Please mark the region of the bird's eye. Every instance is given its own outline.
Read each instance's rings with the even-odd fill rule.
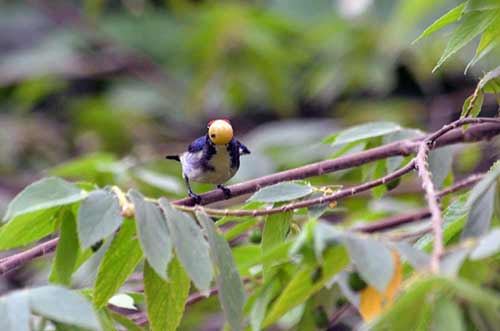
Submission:
[[[215,134],[211,134],[211,138],[215,138],[217,136]]]

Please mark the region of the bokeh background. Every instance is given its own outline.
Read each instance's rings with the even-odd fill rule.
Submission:
[[[238,138],[252,150],[252,155],[244,158],[235,182],[332,157],[335,151],[329,146],[321,143],[322,139],[347,126],[374,121],[394,121],[404,126],[430,131],[459,116],[464,101],[481,75],[496,65],[499,53],[494,51],[464,74],[464,68],[474,52],[475,42],[466,47],[436,72],[431,73],[447,42],[446,30],[413,46],[412,41],[433,21],[460,2],[449,0],[256,0],[250,1],[124,0],[46,1],[0,1],[0,215],[4,211],[8,201],[26,185],[43,176],[52,175],[104,185],[117,184],[124,188],[137,187],[150,196],[182,197],[185,193],[178,164],[164,160],[164,155],[182,151],[191,140],[204,133],[207,120],[222,117],[231,118]],[[456,176],[479,170],[485,170],[498,153],[493,151],[494,142],[461,148],[454,162]],[[311,180],[343,183],[360,179],[360,173],[345,172]],[[484,115],[497,113],[496,100],[486,96]],[[24,285],[23,273],[16,273],[12,280]],[[197,185],[195,190],[202,191],[210,187]],[[194,315],[184,323],[197,323]],[[210,307],[210,300],[199,305]]]

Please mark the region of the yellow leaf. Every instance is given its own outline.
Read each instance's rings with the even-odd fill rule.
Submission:
[[[393,250],[394,270],[393,276],[387,287],[385,293],[381,293],[376,289],[370,286],[361,291],[360,296],[360,302],[359,311],[364,321],[369,321],[380,315],[382,311],[392,303],[397,292],[401,285],[402,279],[402,265],[398,254]]]

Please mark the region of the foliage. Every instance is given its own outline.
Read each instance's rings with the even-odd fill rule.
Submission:
[[[282,118],[298,112],[303,99],[327,107],[350,93],[385,92],[392,88],[391,75],[401,54],[412,52],[417,59],[420,50],[404,47],[415,33],[416,22],[438,9],[429,1],[413,0],[400,3],[387,15],[382,5],[372,4],[361,21],[332,9],[332,1],[316,1],[306,12],[299,1],[272,1],[259,3],[171,1],[164,5],[146,1],[116,3],[88,0],[82,12],[91,22],[69,32],[52,26],[45,39],[25,50],[15,50],[0,65],[9,75],[0,77],[0,84],[13,84],[15,107],[31,107],[49,95],[70,92],[62,77],[85,75],[71,66],[77,58],[98,72],[131,70],[156,87],[118,77],[92,97],[80,95],[67,105],[73,114],[66,124],[81,136],[68,144],[78,149],[78,141],[99,137],[101,151],[51,167],[49,175],[25,187],[7,206],[0,232],[0,251],[26,250],[0,259],[0,272],[7,272],[27,261],[51,252],[47,248],[31,256],[44,238],[59,238],[47,277],[48,285],[13,291],[0,297],[0,329],[6,331],[123,330],[197,330],[212,313],[224,317],[219,329],[244,330],[282,329],[308,331],[334,328],[340,323],[365,330],[490,330],[498,326],[500,302],[498,268],[500,229],[500,162],[495,163],[471,189],[436,196],[443,210],[442,235],[445,250],[436,256],[436,227],[424,216],[394,225],[397,217],[422,204],[421,191],[405,194],[413,182],[391,174],[412,164],[416,144],[427,144],[425,133],[387,115],[372,114],[364,122],[343,130],[328,120],[290,120],[262,127],[247,136],[253,154],[240,171],[238,180],[259,177],[286,168],[295,176],[291,182],[280,172],[260,188],[261,178],[248,191],[254,194],[220,209],[202,206],[190,207],[172,199],[185,194],[176,165],[156,162],[154,153],[146,147],[167,136],[171,141],[191,135],[180,130],[154,130],[157,118],[176,129],[216,109],[220,112],[244,112],[258,107]],[[481,39],[466,70],[499,51],[500,5],[493,0],[469,0],[453,8],[427,28],[416,41],[426,38],[451,24],[456,24],[439,59],[432,53],[422,57],[442,70],[477,36]],[[454,162],[458,154],[456,146],[436,146],[431,140],[422,170],[432,173],[431,186],[437,190],[454,186]],[[500,66],[483,74],[472,95],[463,102],[461,118],[475,120],[494,96],[500,106]],[[351,163],[344,168],[318,169],[319,177],[308,179],[317,159]],[[468,135],[469,124],[455,130],[467,139],[484,140],[491,136]],[[133,156],[114,157],[130,153],[134,141],[141,141]],[[103,32],[97,39],[91,38],[93,28]],[[419,64],[407,64],[410,71],[419,72]],[[440,270],[429,269],[436,257]],[[388,149],[402,143],[400,152]],[[385,231],[369,230],[375,224]],[[422,84],[426,75],[416,74]],[[359,181],[362,187],[348,185]]]

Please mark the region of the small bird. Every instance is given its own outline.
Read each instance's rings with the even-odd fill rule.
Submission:
[[[228,119],[216,119],[208,122],[207,129],[207,134],[194,140],[188,147],[188,151],[178,155],[169,155],[165,158],[175,160],[181,162],[183,176],[187,187],[189,196],[194,199],[195,203],[199,204],[201,200],[200,196],[193,192],[190,186],[190,181],[213,184],[223,191],[224,195],[227,199],[231,197],[231,190],[222,184],[233,177],[239,168],[240,164],[240,155],[250,154],[250,150],[233,136],[233,129]]]

